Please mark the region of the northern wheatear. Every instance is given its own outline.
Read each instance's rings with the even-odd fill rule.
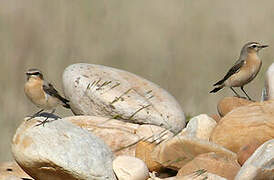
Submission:
[[[248,43],[244,45],[241,51],[239,59],[236,62],[233,67],[231,67],[223,79],[222,79],[213,85],[214,86],[218,86],[209,93],[214,93],[218,91],[224,87],[230,87],[231,90],[235,93],[237,97],[241,97],[239,95],[232,87],[240,87],[249,100],[251,100],[251,99],[243,89],[244,85],[245,85],[253,80],[256,76],[261,68],[262,62],[258,56],[258,52],[262,49],[268,47],[268,45],[261,45],[260,43],[256,42],[248,42]]]
[[[44,79],[42,74],[40,70],[36,69],[30,69],[26,72],[27,78],[27,82],[25,83],[24,90],[26,95],[30,100],[33,103],[39,108],[41,108],[41,110],[36,113],[29,118],[28,120],[32,119],[34,117],[45,110],[52,110],[51,114],[52,113],[54,113],[56,108],[58,105],[62,105],[66,108],[70,108],[70,105],[68,104],[69,100],[63,98],[53,86],[53,85],[48,82]]]

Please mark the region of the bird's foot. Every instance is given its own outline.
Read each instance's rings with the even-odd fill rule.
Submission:
[[[239,98],[240,98],[254,102],[256,101],[254,100],[253,100],[250,98],[243,96],[233,96]]]
[[[49,120],[49,116],[48,118],[47,116],[45,120],[38,120],[39,123],[34,126],[38,126],[43,125],[43,128],[45,124],[56,120],[61,119],[60,117],[56,116],[53,117],[50,117],[54,119],[55,120]]]
[[[43,109],[42,109],[40,110],[34,114],[32,115],[28,115],[27,117],[29,118],[25,120],[28,121],[36,117],[42,112],[45,110]]]
[[[51,121],[48,120],[48,117],[45,118],[47,119],[40,121],[41,120],[37,121],[40,122],[34,126],[38,126],[43,125],[43,128],[45,124]]]

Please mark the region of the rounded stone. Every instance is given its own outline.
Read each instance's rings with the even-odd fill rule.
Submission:
[[[225,116],[227,114],[232,111],[232,110],[242,106],[248,105],[249,104],[253,102],[246,99],[235,97],[226,97],[222,99],[218,102],[217,108],[218,112],[221,117]]]
[[[253,139],[257,139],[261,145],[262,144],[267,141],[274,138],[274,101],[255,102],[250,104],[246,106],[239,107],[226,115],[220,121],[214,129],[211,135],[210,140],[215,143],[220,145],[236,153],[238,152],[241,147],[247,143],[252,141]]]
[[[105,145],[103,141],[87,131],[63,119],[55,119],[52,114],[43,113],[46,117],[37,117],[29,121],[25,121],[20,125],[15,134],[12,141],[12,152],[16,161],[22,168],[26,172],[35,179],[44,180],[50,179],[59,180],[63,179],[70,180],[116,180],[112,168],[112,154],[109,148]],[[49,121],[43,125],[39,125],[37,121],[41,121],[45,119],[47,116]]]
[[[185,116],[178,103],[169,93],[157,85],[141,77],[126,71],[100,65],[88,64],[81,63],[79,64],[73,64],[66,68],[63,74],[63,87],[65,95],[70,101],[72,111],[77,115],[91,115],[111,118],[139,124],[150,124],[162,127],[176,133],[182,130],[185,125]]]

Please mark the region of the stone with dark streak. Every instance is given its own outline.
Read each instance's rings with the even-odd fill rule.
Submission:
[[[182,130],[185,126],[185,116],[178,103],[169,93],[157,85],[141,77],[126,71],[100,65],[88,64],[81,63],[79,64],[73,64],[66,68],[63,74],[63,82],[64,94],[70,101],[72,111],[77,115],[91,115],[116,119],[138,124],[150,124],[163,127],[176,133]]]

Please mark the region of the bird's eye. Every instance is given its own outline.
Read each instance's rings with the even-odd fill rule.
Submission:
[[[250,47],[255,48],[257,47],[257,46],[255,44]]]

